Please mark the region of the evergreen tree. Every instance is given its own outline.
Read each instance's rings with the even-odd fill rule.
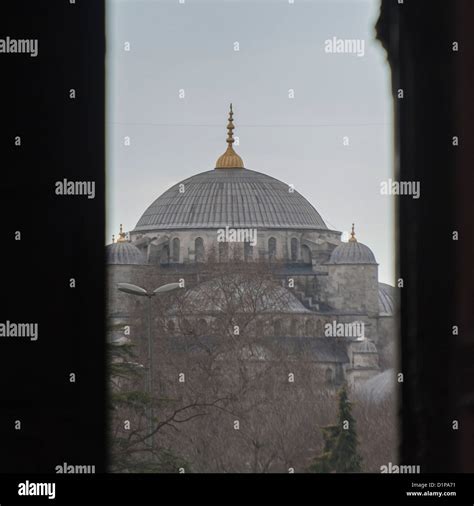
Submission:
[[[111,416],[109,421],[110,453],[111,472],[144,473],[170,473],[177,472],[182,467],[186,472],[190,471],[188,463],[183,459],[175,455],[169,448],[158,446],[149,448],[149,439],[145,439],[149,433],[148,424],[144,424],[140,429],[134,429],[132,438],[125,432],[116,429],[123,424],[125,418],[132,420],[134,425],[148,416],[147,411],[152,401],[150,395],[143,390],[146,371],[139,362],[134,350],[134,345],[130,343],[108,344],[109,362],[109,379],[110,383],[109,400],[109,407],[111,411]]]
[[[361,472],[362,459],[358,453],[357,449],[358,443],[355,424],[355,420],[352,415],[351,403],[348,398],[346,385],[344,385],[339,393],[339,407],[338,420],[337,424],[327,426],[322,428],[322,432],[324,440],[324,448],[322,454],[316,457],[309,470],[313,472],[327,473],[334,472],[338,473],[357,472]]]

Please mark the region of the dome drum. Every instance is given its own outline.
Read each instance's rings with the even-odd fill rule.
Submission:
[[[220,244],[228,244],[228,256],[235,254],[243,259],[256,261],[262,259],[270,259],[271,255],[275,260],[287,263],[306,265],[319,265],[324,269],[324,264],[329,258],[331,248],[326,247],[328,241],[337,242],[341,233],[327,230],[323,235],[320,231],[265,229],[258,228],[256,232],[256,244],[246,242],[224,243],[218,242],[218,229],[177,229],[172,231],[131,233],[132,240],[139,237],[135,243],[149,244],[148,249],[150,263],[158,263],[156,259],[161,253],[165,245],[169,248],[170,263],[191,263],[204,260],[214,250],[215,257],[219,257]],[[317,240],[323,243],[318,245]]]

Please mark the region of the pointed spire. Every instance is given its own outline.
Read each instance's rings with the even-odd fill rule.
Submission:
[[[234,151],[233,146],[234,141],[233,131],[235,127],[233,123],[233,113],[232,102],[230,108],[227,127],[228,133],[226,141],[228,145],[226,152],[217,160],[215,169],[230,168],[244,168],[243,162],[240,156]]]
[[[352,223],[351,237],[349,239],[350,242],[357,242],[357,240],[355,236],[354,225],[354,223]]]
[[[234,142],[233,131],[235,127],[233,123],[233,114],[232,103],[230,103],[230,109],[229,113],[227,129],[228,131],[228,136],[226,141],[229,145],[231,147]]]
[[[119,238],[118,236],[117,242],[126,242],[126,233],[123,232],[123,226],[124,225],[120,224],[120,229]]]

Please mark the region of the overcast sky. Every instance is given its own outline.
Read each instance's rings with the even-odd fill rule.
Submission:
[[[226,127],[229,102],[234,104],[235,135],[239,137],[240,145],[235,148],[243,159],[246,168],[265,173],[294,186],[321,214],[329,228],[347,232],[355,221],[357,238],[372,249],[379,264],[379,280],[394,284],[394,226],[393,197],[380,194],[380,183],[392,176],[392,111],[389,68],[382,48],[375,39],[374,30],[379,8],[379,0],[294,0],[293,5],[286,0],[187,0],[181,5],[178,0],[107,0],[107,133],[108,221],[106,243],[117,233],[121,222],[127,231],[133,229],[145,209],[171,185],[194,174],[214,168],[217,158],[225,151]],[[364,39],[365,55],[325,53],[325,41],[334,37],[341,39]],[[131,146],[123,146],[124,136],[131,137]],[[342,145],[344,136],[349,137],[349,146]],[[289,89],[294,90],[294,99],[289,98]],[[126,41],[130,44],[130,51],[124,51]],[[185,97],[180,99],[179,90],[184,90]]]

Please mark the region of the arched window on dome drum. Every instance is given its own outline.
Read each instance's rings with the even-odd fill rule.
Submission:
[[[228,260],[228,243],[224,242],[219,242],[219,262],[224,262]]]
[[[277,338],[278,337],[282,336],[282,321],[278,319],[274,321],[274,334]]]
[[[303,263],[307,264],[311,264],[312,262],[312,257],[311,252],[308,246],[306,245],[302,245],[301,250],[302,257]]]
[[[291,260],[292,262],[296,262],[298,259],[298,239],[296,238],[292,238],[291,241]]]
[[[332,369],[328,367],[325,372],[325,379],[326,383],[331,384],[333,381],[333,373]]]
[[[178,238],[174,238],[172,242],[172,253],[171,258],[172,256],[172,261],[177,263],[180,259],[180,241]]]
[[[312,337],[313,333],[313,324],[312,320],[307,319],[305,323],[305,337]]]
[[[198,335],[201,336],[205,336],[208,332],[208,325],[205,319],[201,318],[202,319],[199,319],[197,323],[197,327]]]
[[[245,261],[249,261],[253,259],[253,246],[248,242],[244,242],[244,257]]]
[[[195,239],[195,258],[196,262],[203,262],[204,260],[204,253],[205,255],[204,248],[204,243],[203,238],[199,237]]]
[[[163,265],[167,265],[169,264],[170,256],[169,246],[167,244],[162,247],[160,258],[160,264]]]
[[[296,319],[292,318],[290,322],[290,333],[291,337],[297,337],[297,323]]]
[[[270,260],[274,259],[276,256],[276,251],[277,243],[275,238],[274,237],[270,237],[268,241],[268,255]]]
[[[189,320],[185,318],[183,318],[180,322],[180,330],[182,335],[193,335],[193,328]]]

